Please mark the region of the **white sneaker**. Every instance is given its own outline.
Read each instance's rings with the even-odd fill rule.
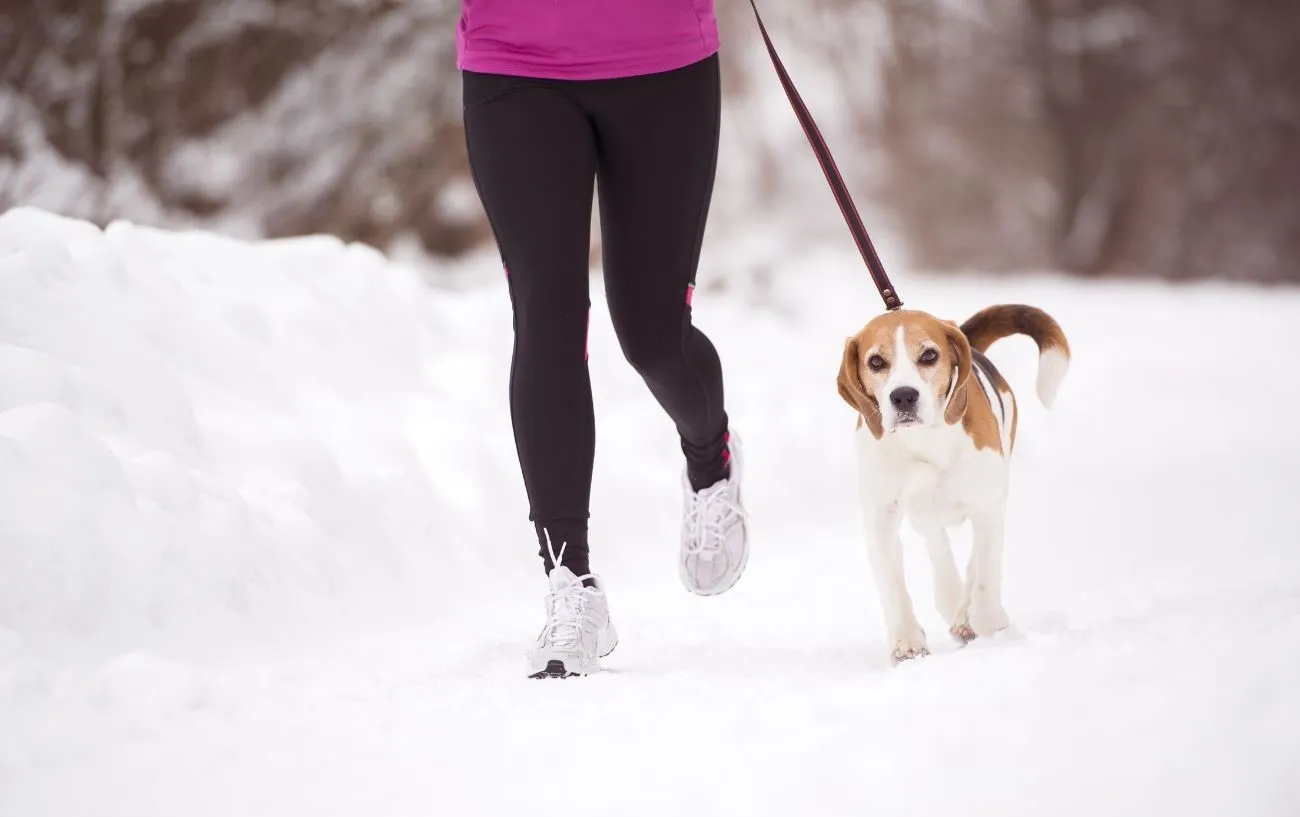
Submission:
[[[607,598],[598,578],[589,574],[579,577],[564,565],[558,565],[549,572],[550,590],[546,598],[548,620],[528,655],[531,678],[565,678],[575,675],[587,675],[600,671],[599,659],[611,653],[617,644],[617,634],[610,617]],[[582,580],[591,578],[597,587],[586,587]]]
[[[715,595],[725,592],[735,584],[745,570],[749,556],[748,531],[741,493],[743,474],[743,457],[740,438],[733,431],[729,435],[730,470],[729,477],[697,493],[692,488],[684,470],[682,476],[684,504],[679,565],[679,575],[687,589],[699,595]]]

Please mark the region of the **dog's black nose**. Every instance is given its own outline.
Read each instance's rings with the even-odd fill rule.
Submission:
[[[891,403],[895,409],[901,412],[914,412],[919,398],[919,391],[913,387],[899,387],[891,392],[890,397]]]

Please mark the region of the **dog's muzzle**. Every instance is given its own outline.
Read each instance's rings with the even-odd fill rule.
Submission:
[[[918,407],[920,396],[918,389],[908,386],[895,388],[890,394],[890,403],[894,410],[895,421],[894,427],[913,425],[919,422]]]

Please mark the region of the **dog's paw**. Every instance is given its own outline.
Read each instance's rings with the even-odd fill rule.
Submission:
[[[967,618],[953,624],[949,629],[949,633],[954,639],[963,644],[968,643],[976,638],[977,634]]]
[[[924,632],[919,627],[912,630],[906,631],[893,637],[891,657],[892,663],[896,665],[904,661],[929,655]]]
[[[977,637],[977,633],[972,626],[970,618],[971,599],[969,595],[963,594],[951,617],[945,617],[949,624],[949,633],[955,640],[963,645],[972,641]]]
[[[969,613],[969,625],[975,634],[982,637],[987,637],[1007,628],[1010,624],[1009,618],[999,600],[976,596],[971,603]]]

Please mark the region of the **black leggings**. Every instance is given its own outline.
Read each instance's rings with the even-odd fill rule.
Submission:
[[[463,72],[464,124],[472,176],[505,266],[514,318],[514,347],[509,386],[511,414],[518,456],[544,563],[549,571],[548,538],[557,553],[566,545],[562,562],[580,575],[588,571],[587,525],[594,458],[595,426],[586,348],[589,320],[589,246],[594,183],[598,185],[604,273],[609,311],[623,352],[677,428],[691,483],[697,490],[727,476],[726,429],[721,366],[713,344],[692,324],[690,303],[716,168],[720,115],[719,69],[716,55],[684,68],[654,75],[596,81],[559,81]]]

